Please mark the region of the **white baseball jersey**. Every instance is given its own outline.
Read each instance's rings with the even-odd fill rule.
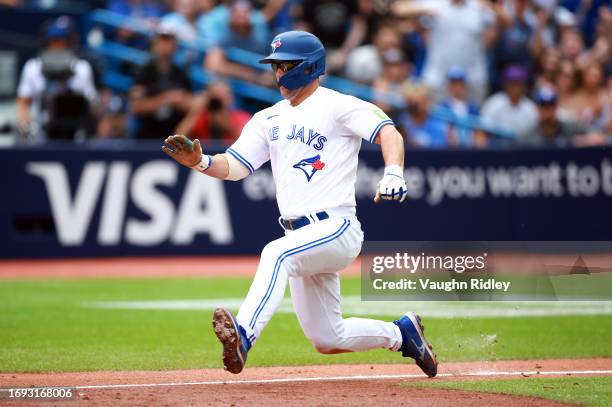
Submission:
[[[358,154],[362,138],[372,143],[382,127],[393,123],[381,109],[368,102],[319,86],[315,92],[297,106],[292,106],[286,99],[255,114],[244,128],[239,138],[227,151],[249,169],[251,173],[270,159],[276,186],[277,200],[281,216],[286,217],[302,216],[310,212],[339,207],[355,208],[355,188]]]
[[[251,344],[255,343],[280,304],[289,282],[295,311],[304,333],[320,352],[331,353],[382,348],[398,351],[402,343],[402,336],[397,326],[389,322],[358,318],[343,319],[340,310],[340,292],[339,271],[351,264],[360,252],[364,236],[360,224],[355,215],[355,187],[358,153],[362,139],[373,142],[382,127],[393,122],[378,108],[357,98],[319,87],[312,95],[295,107],[285,100],[256,114],[244,128],[240,137],[227,151],[253,172],[270,159],[277,190],[277,200],[282,217],[302,216],[311,212],[342,207],[342,216],[333,216],[292,231],[286,231],[285,236],[268,243],[263,250],[254,280],[236,318]]]

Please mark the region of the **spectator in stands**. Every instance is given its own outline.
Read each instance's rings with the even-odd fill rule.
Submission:
[[[569,27],[563,30],[560,35],[560,42],[558,47],[561,53],[562,58],[572,61],[576,66],[579,69],[593,63],[604,64],[610,57],[610,48],[612,45],[610,38],[612,34],[612,30],[606,30],[606,27],[603,23],[600,27],[601,29],[593,47],[590,50],[585,48],[584,40],[579,32],[572,27]],[[612,26],[612,16],[610,23]]]
[[[175,55],[174,60],[181,66],[187,67],[193,64],[201,65],[206,48],[210,45],[208,39],[198,34],[197,22],[200,16],[205,14],[211,10],[214,4],[212,0],[175,0],[173,6],[173,11],[165,15],[160,22],[160,25],[176,31],[180,45]]]
[[[220,141],[228,146],[237,139],[246,123],[250,120],[251,114],[235,107],[233,94],[231,88],[226,82],[219,81],[208,86],[208,89],[196,97],[191,109],[187,116],[181,121],[176,129],[175,133],[188,135],[192,139],[199,139],[204,143],[207,141]]]
[[[390,48],[383,52],[382,56],[383,66],[382,74],[374,81],[373,85],[376,95],[376,101],[378,106],[386,112],[394,117],[394,111],[397,110],[402,103],[401,90],[405,81],[411,81],[412,66],[401,49],[397,48]]]
[[[545,49],[558,47],[561,40],[565,32],[574,30],[576,24],[576,20],[573,14],[565,8],[558,5],[558,1],[544,0],[532,0],[532,6],[529,12],[529,21],[533,21],[534,31],[532,37],[533,50],[534,55],[541,55]]]
[[[560,52],[555,48],[546,48],[540,55],[536,57],[536,71],[535,88],[556,88],[559,72],[561,60],[560,57]]]
[[[589,49],[584,49],[584,42],[578,31],[570,29],[563,32],[559,49],[564,57],[560,65],[560,74],[558,80],[559,104],[565,113],[573,114],[575,119],[590,121],[597,124],[598,128],[602,129],[606,128],[608,119],[610,115],[610,109],[606,107],[606,101],[610,96],[605,94],[604,76],[603,71],[612,67],[612,7],[599,7],[599,23],[597,27],[593,46]]]
[[[293,29],[294,22],[293,15],[294,3],[298,3],[302,0],[251,0],[251,4],[258,10],[260,10],[265,20],[266,21],[272,37],[279,33],[291,30]]]
[[[207,13],[198,18],[197,25],[199,34],[215,45],[223,46],[228,40],[235,42],[239,42],[245,49],[255,52],[261,48],[264,43],[267,48],[270,37],[265,17],[259,10],[253,10],[249,1],[245,0],[223,0],[215,7]],[[254,46],[254,50],[250,48]],[[265,47],[265,51],[269,50]]]
[[[483,105],[481,110],[482,120],[487,124],[513,133],[518,137],[522,137],[536,125],[537,117],[537,109],[534,103],[530,99],[525,96],[527,81],[527,72],[525,68],[519,65],[511,65],[503,72],[504,90],[493,95],[488,98]]]
[[[439,100],[444,94],[446,73],[452,66],[459,65],[466,71],[472,99],[480,103],[485,98],[488,88],[488,79],[486,55],[486,51],[495,41],[497,34],[495,15],[490,7],[485,7],[486,3],[464,0],[442,0],[426,2],[417,2],[405,0],[395,2],[394,11],[399,17],[421,17],[420,21],[425,21],[428,29],[427,38],[427,55],[423,75],[424,82],[433,89],[435,98]]]
[[[597,26],[597,35],[594,44],[591,49],[592,51],[590,55],[591,59],[600,63],[605,66],[612,66],[612,4],[607,7],[599,7],[599,23]]]
[[[226,53],[229,48],[238,48],[259,54],[265,54],[269,48],[269,43],[263,17],[259,11],[253,10],[249,3],[243,0],[239,0],[232,3],[229,8],[224,4],[219,6],[205,16],[204,20],[211,21],[204,26],[214,26],[220,12],[226,9],[229,14],[227,27],[221,35],[218,31],[214,35],[215,43],[206,55],[205,68],[220,75],[225,75],[261,84],[267,86],[273,86],[275,82],[274,76],[270,70],[262,71],[228,60]]]
[[[88,133],[93,133],[93,114],[98,98],[91,65],[83,59],[79,59],[70,45],[70,36],[73,30],[73,25],[69,17],[61,16],[51,23],[46,31],[45,46],[38,56],[27,61],[23,68],[17,91],[17,101],[18,127],[20,134],[32,141],[48,139],[67,139],[82,138]]]
[[[398,119],[398,124],[409,146],[424,148],[444,148],[456,143],[451,138],[448,124],[437,118],[430,116],[430,106],[431,102],[430,97],[429,90],[425,85],[419,84],[405,84],[403,90],[403,94],[405,98],[406,110]]]
[[[391,7],[393,0],[358,0],[358,12],[366,22],[366,34],[363,42],[364,44],[373,43],[375,35],[379,30],[380,26],[392,23],[393,17]]]
[[[567,59],[573,62],[578,66],[581,66],[587,63],[588,59],[587,57],[588,53],[584,48],[584,42],[579,32],[572,29],[566,29],[561,33],[560,42],[558,47],[561,53],[562,58]]]
[[[450,109],[456,116],[461,117],[468,115],[479,115],[479,109],[478,105],[469,99],[469,91],[467,83],[467,76],[465,71],[460,66],[455,66],[450,69],[447,74],[447,91],[448,97],[439,104]]]
[[[213,6],[213,0],[175,0],[173,6],[173,11],[163,16],[160,23],[176,32],[179,40],[189,45],[197,47],[206,45],[206,38],[199,36],[197,25],[198,20],[201,15],[211,10]]]
[[[367,24],[363,14],[359,13],[357,0],[346,0],[342,1],[332,0],[303,0],[298,25],[300,29],[311,32],[320,39],[327,49],[327,72],[332,73],[340,73],[344,68],[350,51],[363,43],[367,33]]]
[[[427,53],[427,46],[426,42],[428,37],[428,30],[421,21],[427,18],[423,17],[418,19],[405,19],[397,21],[397,25],[401,33],[405,52],[411,56],[411,61],[413,65],[415,76],[421,78],[425,64]]]
[[[493,59],[492,63],[493,67],[490,80],[493,89],[499,89],[501,85],[497,73],[502,72],[505,67],[514,64],[520,64],[527,67],[531,70],[533,65],[532,54],[534,47],[532,38],[535,28],[533,19],[529,19],[533,9],[533,2],[530,0],[512,0],[509,1],[493,3],[492,8],[495,10],[498,21],[499,29],[499,35],[497,40],[493,49]]]
[[[531,0],[515,0],[510,2],[496,3],[493,6],[495,9],[501,28],[495,47],[495,67],[499,70],[509,65],[518,64],[525,66],[528,70],[531,65],[532,38],[534,29],[533,23],[530,19],[529,12],[532,10],[533,4]]]
[[[401,32],[392,24],[385,24],[380,26],[376,33],[372,44],[363,45],[351,51],[347,60],[345,72],[348,78],[361,83],[370,84],[378,77],[382,74],[384,63],[383,56],[386,51],[393,49],[401,49],[402,43]]]
[[[121,139],[126,137],[128,132],[127,106],[127,102],[122,96],[109,94],[107,100],[103,100],[102,103],[105,107],[104,112],[98,123],[96,134],[97,141],[101,142],[109,140]]]
[[[166,11],[163,2],[152,0],[108,0],[107,7],[110,11],[139,20],[139,22],[153,29],[155,28]],[[129,26],[124,28],[120,28],[115,31],[115,40],[128,46],[141,49],[145,49],[150,45],[147,37],[139,34],[134,31]]]
[[[594,44],[598,18],[602,12],[610,11],[610,0],[560,0],[559,3],[562,7],[570,11],[574,14],[578,26],[580,27],[582,35],[586,43],[590,46]]]
[[[172,62],[172,57],[177,47],[176,32],[160,26],[153,39],[151,49],[152,57],[151,61],[142,67],[136,76],[133,87],[130,92],[131,109],[138,119],[136,138],[162,139],[172,134],[177,125],[181,121],[185,114],[189,110],[192,99],[190,82],[185,71]]]
[[[476,118],[479,114],[479,107],[469,99],[469,90],[466,82],[467,78],[465,71],[461,67],[457,66],[450,69],[447,75],[447,93],[449,95],[438,104],[449,113],[454,123],[468,120],[470,118]],[[465,125],[453,125],[451,128],[451,135],[458,145],[463,146],[476,146],[484,147],[487,143],[486,136],[481,131],[473,130]]]
[[[570,101],[577,88],[578,78],[578,73],[575,64],[570,60],[566,59],[562,59],[559,63],[555,86],[557,93],[558,93],[559,105],[562,110],[568,110],[570,109],[565,107],[570,105]]]
[[[593,126],[602,130],[606,127],[608,118],[611,113],[608,111],[609,101],[612,96],[608,94],[605,84],[605,80],[602,66],[596,63],[591,63],[581,69],[580,76],[580,85],[573,94],[569,97],[565,106],[567,112],[571,114],[573,118],[589,126]]]
[[[165,12],[165,6],[163,1],[153,0],[107,0],[107,9],[112,11],[118,13],[136,18],[150,19],[155,21],[162,17]]]
[[[538,108],[538,120],[536,126],[519,139],[519,142],[532,145],[543,146],[550,146],[567,147],[575,145],[580,146],[590,146],[603,144],[606,140],[602,133],[596,132],[591,130],[586,126],[559,114],[557,107],[558,98],[554,90],[547,88],[543,88],[538,91],[535,98]]]

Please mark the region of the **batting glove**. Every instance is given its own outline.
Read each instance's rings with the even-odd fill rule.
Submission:
[[[407,195],[407,186],[403,176],[403,172],[401,167],[397,165],[390,165],[385,168],[383,177],[379,182],[377,186],[376,195],[374,199],[374,203],[379,203],[381,199],[388,200],[398,200],[402,203]]]
[[[208,155],[203,155],[200,142],[197,138],[193,142],[188,138],[183,135],[173,135],[165,139],[161,150],[181,164],[201,172],[205,172],[209,168],[212,163],[212,157]]]

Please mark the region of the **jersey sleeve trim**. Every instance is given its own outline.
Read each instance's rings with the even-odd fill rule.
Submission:
[[[226,151],[234,157],[239,161],[248,169],[251,174],[255,171],[254,168],[248,161],[232,148],[228,148]]]
[[[388,124],[394,125],[392,124],[394,124],[392,120],[388,119],[379,123],[372,133],[369,139],[370,143],[374,143],[374,141],[379,132],[382,127]]]

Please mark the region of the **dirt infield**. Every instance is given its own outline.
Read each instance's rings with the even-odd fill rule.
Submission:
[[[233,375],[218,369],[175,371],[90,372],[39,374],[0,373],[1,387],[77,386],[77,403],[93,406],[120,405],[154,406],[179,405],[227,406],[232,405],[335,406],[392,405],[421,406],[449,406],[453,405],[472,406],[490,405],[503,406],[526,405],[555,406],[564,404],[536,398],[449,390],[419,389],[401,384],[432,380],[492,380],[500,378],[547,377],[595,375],[612,375],[612,359],[594,359],[545,360],[451,363],[441,365],[438,379],[427,379],[415,365],[338,365],[291,367],[247,368],[241,375]],[[22,401],[4,403],[19,406],[35,404]],[[52,405],[75,406],[73,400]]]
[[[124,278],[195,277],[255,276],[259,261],[259,256],[235,256],[127,257],[103,258],[19,260],[0,260],[0,279],[57,278]],[[575,267],[579,267],[580,271],[609,272],[612,261],[612,253],[581,255],[581,263],[577,264],[576,255],[552,255],[521,253],[510,253],[489,256],[489,261],[497,264],[500,270],[521,270],[528,272],[541,268],[546,263],[548,272],[566,274]],[[342,271],[342,275],[360,275],[361,258],[357,258],[352,264]]]
[[[191,277],[204,276],[208,277],[239,276],[254,276],[260,258],[256,256],[208,256],[206,257],[163,257],[159,258],[149,257],[116,258],[60,259],[28,260],[0,260],[0,279],[67,278],[147,278],[170,277]],[[358,275],[360,271],[360,260],[356,261],[343,271],[343,275]]]

